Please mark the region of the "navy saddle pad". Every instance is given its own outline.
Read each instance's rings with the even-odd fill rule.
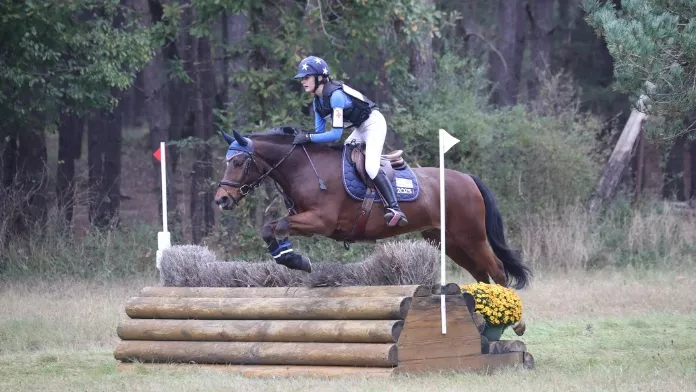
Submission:
[[[391,182],[394,189],[398,202],[404,202],[415,201],[418,197],[420,188],[415,174],[406,162],[400,169],[394,169],[394,177]],[[343,149],[342,170],[342,174],[344,187],[349,196],[356,200],[360,201],[364,200],[367,189],[366,185],[358,174],[349,157],[350,149],[345,145]],[[375,199],[375,202],[383,202],[375,191],[368,196]]]

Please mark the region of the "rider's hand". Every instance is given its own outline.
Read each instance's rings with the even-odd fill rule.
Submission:
[[[295,136],[294,141],[293,139],[293,144],[303,144],[311,142],[311,139],[309,134],[305,132],[301,131],[299,131]]]

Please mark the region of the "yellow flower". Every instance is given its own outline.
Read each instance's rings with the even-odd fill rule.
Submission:
[[[515,292],[510,289],[496,284],[479,283],[475,283],[461,287],[461,292],[471,294],[475,301],[475,307],[474,311],[483,315],[487,323],[493,325],[510,325],[520,320],[522,316],[522,302]]]

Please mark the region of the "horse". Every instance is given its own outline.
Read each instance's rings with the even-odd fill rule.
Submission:
[[[290,214],[262,226],[260,233],[275,261],[290,268],[311,272],[311,261],[292,249],[288,236],[321,236],[346,243],[358,241],[373,241],[419,231],[423,238],[440,247],[440,195],[439,168],[433,167],[410,168],[399,153],[382,156],[382,169],[387,170],[398,195],[403,195],[400,207],[408,217],[408,225],[391,227],[386,225],[381,212],[371,213],[380,207],[381,199],[371,196],[368,178],[364,172],[364,156],[358,153],[361,146],[335,146],[313,143],[299,145],[291,144],[297,129],[290,126],[282,126],[244,136],[234,129],[232,135],[220,132],[228,144],[224,174],[218,185],[214,201],[221,210],[232,210],[247,195],[269,178],[274,181],[286,204]],[[489,278],[501,286],[522,289],[528,285],[532,270],[522,262],[519,252],[510,248],[506,242],[502,217],[497,207],[494,195],[477,176],[445,168],[446,198],[445,202],[446,224],[446,256],[469,272],[476,281],[490,283]],[[349,183],[359,190],[348,188]]]

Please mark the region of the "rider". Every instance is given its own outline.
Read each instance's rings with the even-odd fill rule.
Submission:
[[[292,144],[336,142],[342,135],[343,128],[356,127],[344,143],[349,144],[354,141],[358,143],[364,142],[366,146],[365,159],[365,170],[376,186],[377,190],[385,202],[385,219],[388,226],[405,226],[408,222],[406,216],[400,209],[394,191],[384,171],[380,169],[380,161],[387,130],[387,125],[384,116],[377,110],[376,105],[362,94],[346,85],[331,79],[328,65],[322,58],[310,56],[300,62],[295,79],[301,79],[302,86],[306,91],[314,96],[313,105],[315,116],[315,133],[310,134],[303,132],[297,134]],[[332,114],[332,126],[331,131],[325,132],[326,119]]]

